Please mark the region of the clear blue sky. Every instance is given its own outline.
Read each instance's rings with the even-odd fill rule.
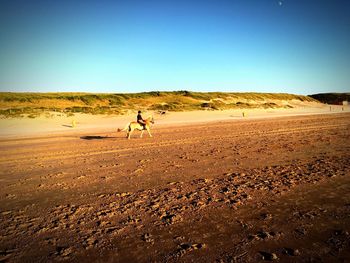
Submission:
[[[31,1],[1,0],[0,5],[0,91],[22,91],[45,92],[68,91],[103,92],[133,92],[159,90],[286,92],[300,94],[309,94],[325,92],[350,92],[350,0],[204,0],[200,1],[134,0],[97,1],[83,0]]]

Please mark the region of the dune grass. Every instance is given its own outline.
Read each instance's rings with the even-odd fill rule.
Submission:
[[[323,93],[319,94],[314,94],[309,96],[323,103],[332,104],[341,105],[343,101],[350,101],[350,93]]]
[[[284,102],[293,101],[307,102],[316,101],[312,97],[282,93],[235,93],[213,92],[204,93],[200,92],[180,91],[167,92],[159,91],[152,92],[132,93],[100,93],[95,94],[89,93],[20,93],[4,92],[0,93],[0,117],[9,117],[34,116],[49,112],[59,112],[67,114],[77,113],[100,114],[123,114],[129,110],[134,110],[177,111],[204,110],[218,110],[240,108],[267,108],[290,107]],[[277,103],[282,101],[285,103]]]

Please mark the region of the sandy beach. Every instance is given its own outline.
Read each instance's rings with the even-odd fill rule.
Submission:
[[[255,262],[277,259],[281,262],[345,262],[350,259],[349,246],[350,160],[350,114],[337,107],[331,112],[328,107],[314,109],[251,111],[243,118],[238,111],[175,113],[155,116],[156,122],[152,130],[152,139],[146,133],[142,139],[136,131],[131,140],[125,139],[125,133],[116,133],[115,128],[126,123],[131,116],[117,117],[77,116],[77,128],[70,128],[68,119],[35,120],[2,120],[1,149],[0,168],[0,260],[7,262],[59,261],[76,262],[86,261],[109,262]]]
[[[65,134],[69,134],[102,133],[104,132],[108,134],[113,133],[119,128],[124,128],[126,124],[136,119],[136,111],[122,116],[116,115],[101,115],[81,114],[77,113],[69,117],[66,114],[53,112],[46,116],[41,116],[33,119],[27,118],[8,118],[0,119],[0,137],[12,137],[16,138],[23,137],[39,136]],[[209,111],[173,112],[167,112],[163,115],[158,112],[143,112],[144,119],[149,116],[154,116],[155,122],[153,129],[165,126],[174,125],[178,126],[196,123],[204,123],[222,121],[245,121],[254,119],[279,117],[288,116],[297,116],[315,114],[330,114],[346,112],[350,112],[350,106],[345,106],[333,105],[331,106],[318,103],[304,103],[291,109],[239,109],[233,110]],[[73,120],[76,125],[73,127]]]

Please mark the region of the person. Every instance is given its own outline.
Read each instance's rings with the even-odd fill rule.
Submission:
[[[139,109],[137,117],[137,122],[143,126],[143,129],[145,129],[145,126],[146,124],[144,120],[141,115],[141,111]]]

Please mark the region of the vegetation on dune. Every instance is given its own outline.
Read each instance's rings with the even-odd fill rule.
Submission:
[[[0,116],[7,117],[18,117],[23,116],[34,117],[41,114],[49,112],[59,112],[67,114],[78,113],[101,114],[122,114],[129,110],[143,109],[144,110],[169,111],[208,110],[218,110],[240,108],[267,108],[290,107],[287,103],[279,104],[275,101],[289,101],[294,100],[302,102],[317,101],[310,97],[306,96],[281,93],[235,93],[213,92],[204,93],[200,92],[180,91],[167,92],[153,91],[154,92],[130,93],[100,94],[84,93],[20,93],[4,92],[0,93]]]
[[[344,101],[350,101],[350,93],[320,93],[322,94],[318,94],[308,95],[311,97],[323,103],[340,105]]]

